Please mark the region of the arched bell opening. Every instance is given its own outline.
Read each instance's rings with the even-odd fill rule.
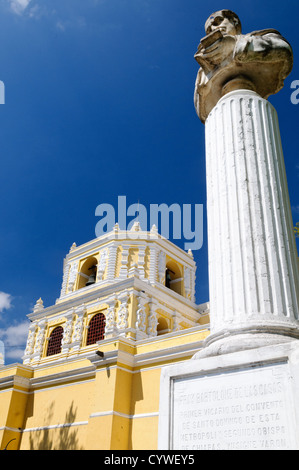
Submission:
[[[96,280],[97,270],[97,259],[94,257],[89,257],[82,265],[79,273],[78,288],[78,289],[89,286],[95,284]]]
[[[161,318],[158,318],[157,329],[157,336],[165,334],[169,332],[169,327],[167,319],[163,317],[159,317]]]
[[[174,261],[170,260],[171,261],[168,261],[166,265],[165,278],[165,286],[171,290],[181,295],[183,295],[183,279],[180,267]]]

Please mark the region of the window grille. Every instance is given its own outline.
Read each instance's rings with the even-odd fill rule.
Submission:
[[[104,339],[105,329],[105,315],[101,313],[97,313],[99,314],[94,315],[91,320],[89,324],[86,345],[89,345],[94,344],[98,341]]]
[[[61,345],[63,334],[63,329],[61,326],[57,326],[52,332],[49,339],[48,344],[47,352],[47,356],[58,354],[61,352]]]

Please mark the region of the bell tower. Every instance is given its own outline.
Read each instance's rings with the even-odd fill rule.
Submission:
[[[62,285],[60,295],[53,306],[45,308],[41,299],[38,300],[32,313],[28,315],[31,322],[25,354],[23,358],[24,364],[32,365],[64,358],[70,358],[80,355],[94,355],[100,344],[111,341],[111,339],[119,337],[129,341],[139,341],[196,326],[207,319],[206,313],[201,313],[195,303],[195,283],[196,267],[191,250],[187,253],[160,235],[154,225],[150,232],[142,231],[137,221],[130,231],[123,231],[115,224],[113,231],[80,246],[73,245],[64,260]]]

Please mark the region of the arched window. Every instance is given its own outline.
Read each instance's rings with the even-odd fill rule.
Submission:
[[[61,352],[61,345],[63,334],[63,329],[61,326],[57,326],[52,332],[49,339],[48,344],[47,352],[47,356],[58,354]]]
[[[88,330],[86,345],[89,345],[97,343],[96,342],[104,339],[105,329],[105,315],[101,313],[97,313],[99,314],[94,315],[90,321],[89,325]]]

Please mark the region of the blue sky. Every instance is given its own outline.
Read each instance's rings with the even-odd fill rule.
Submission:
[[[291,82],[299,79],[298,0],[274,1],[246,1],[144,0],[0,0],[0,79],[5,83],[5,105],[1,105],[0,240],[0,337],[6,346],[6,363],[20,361],[27,337],[27,316],[38,298],[42,297],[45,306],[52,305],[60,294],[63,259],[74,241],[78,245],[95,238],[95,208],[102,203],[116,205],[118,195],[126,195],[128,206],[139,201],[149,210],[150,204],[203,204],[206,209],[204,129],[193,108],[193,90],[198,67],[193,57],[200,39],[204,36],[204,23],[211,12],[228,7],[240,16],[244,33],[269,27],[279,30],[291,43],[294,53],[294,67],[281,92],[269,99],[278,111],[294,222],[299,222],[299,195],[298,124],[299,106],[291,103]],[[197,304],[209,301],[206,220],[204,216],[204,246],[193,254],[198,266],[196,289]]]

